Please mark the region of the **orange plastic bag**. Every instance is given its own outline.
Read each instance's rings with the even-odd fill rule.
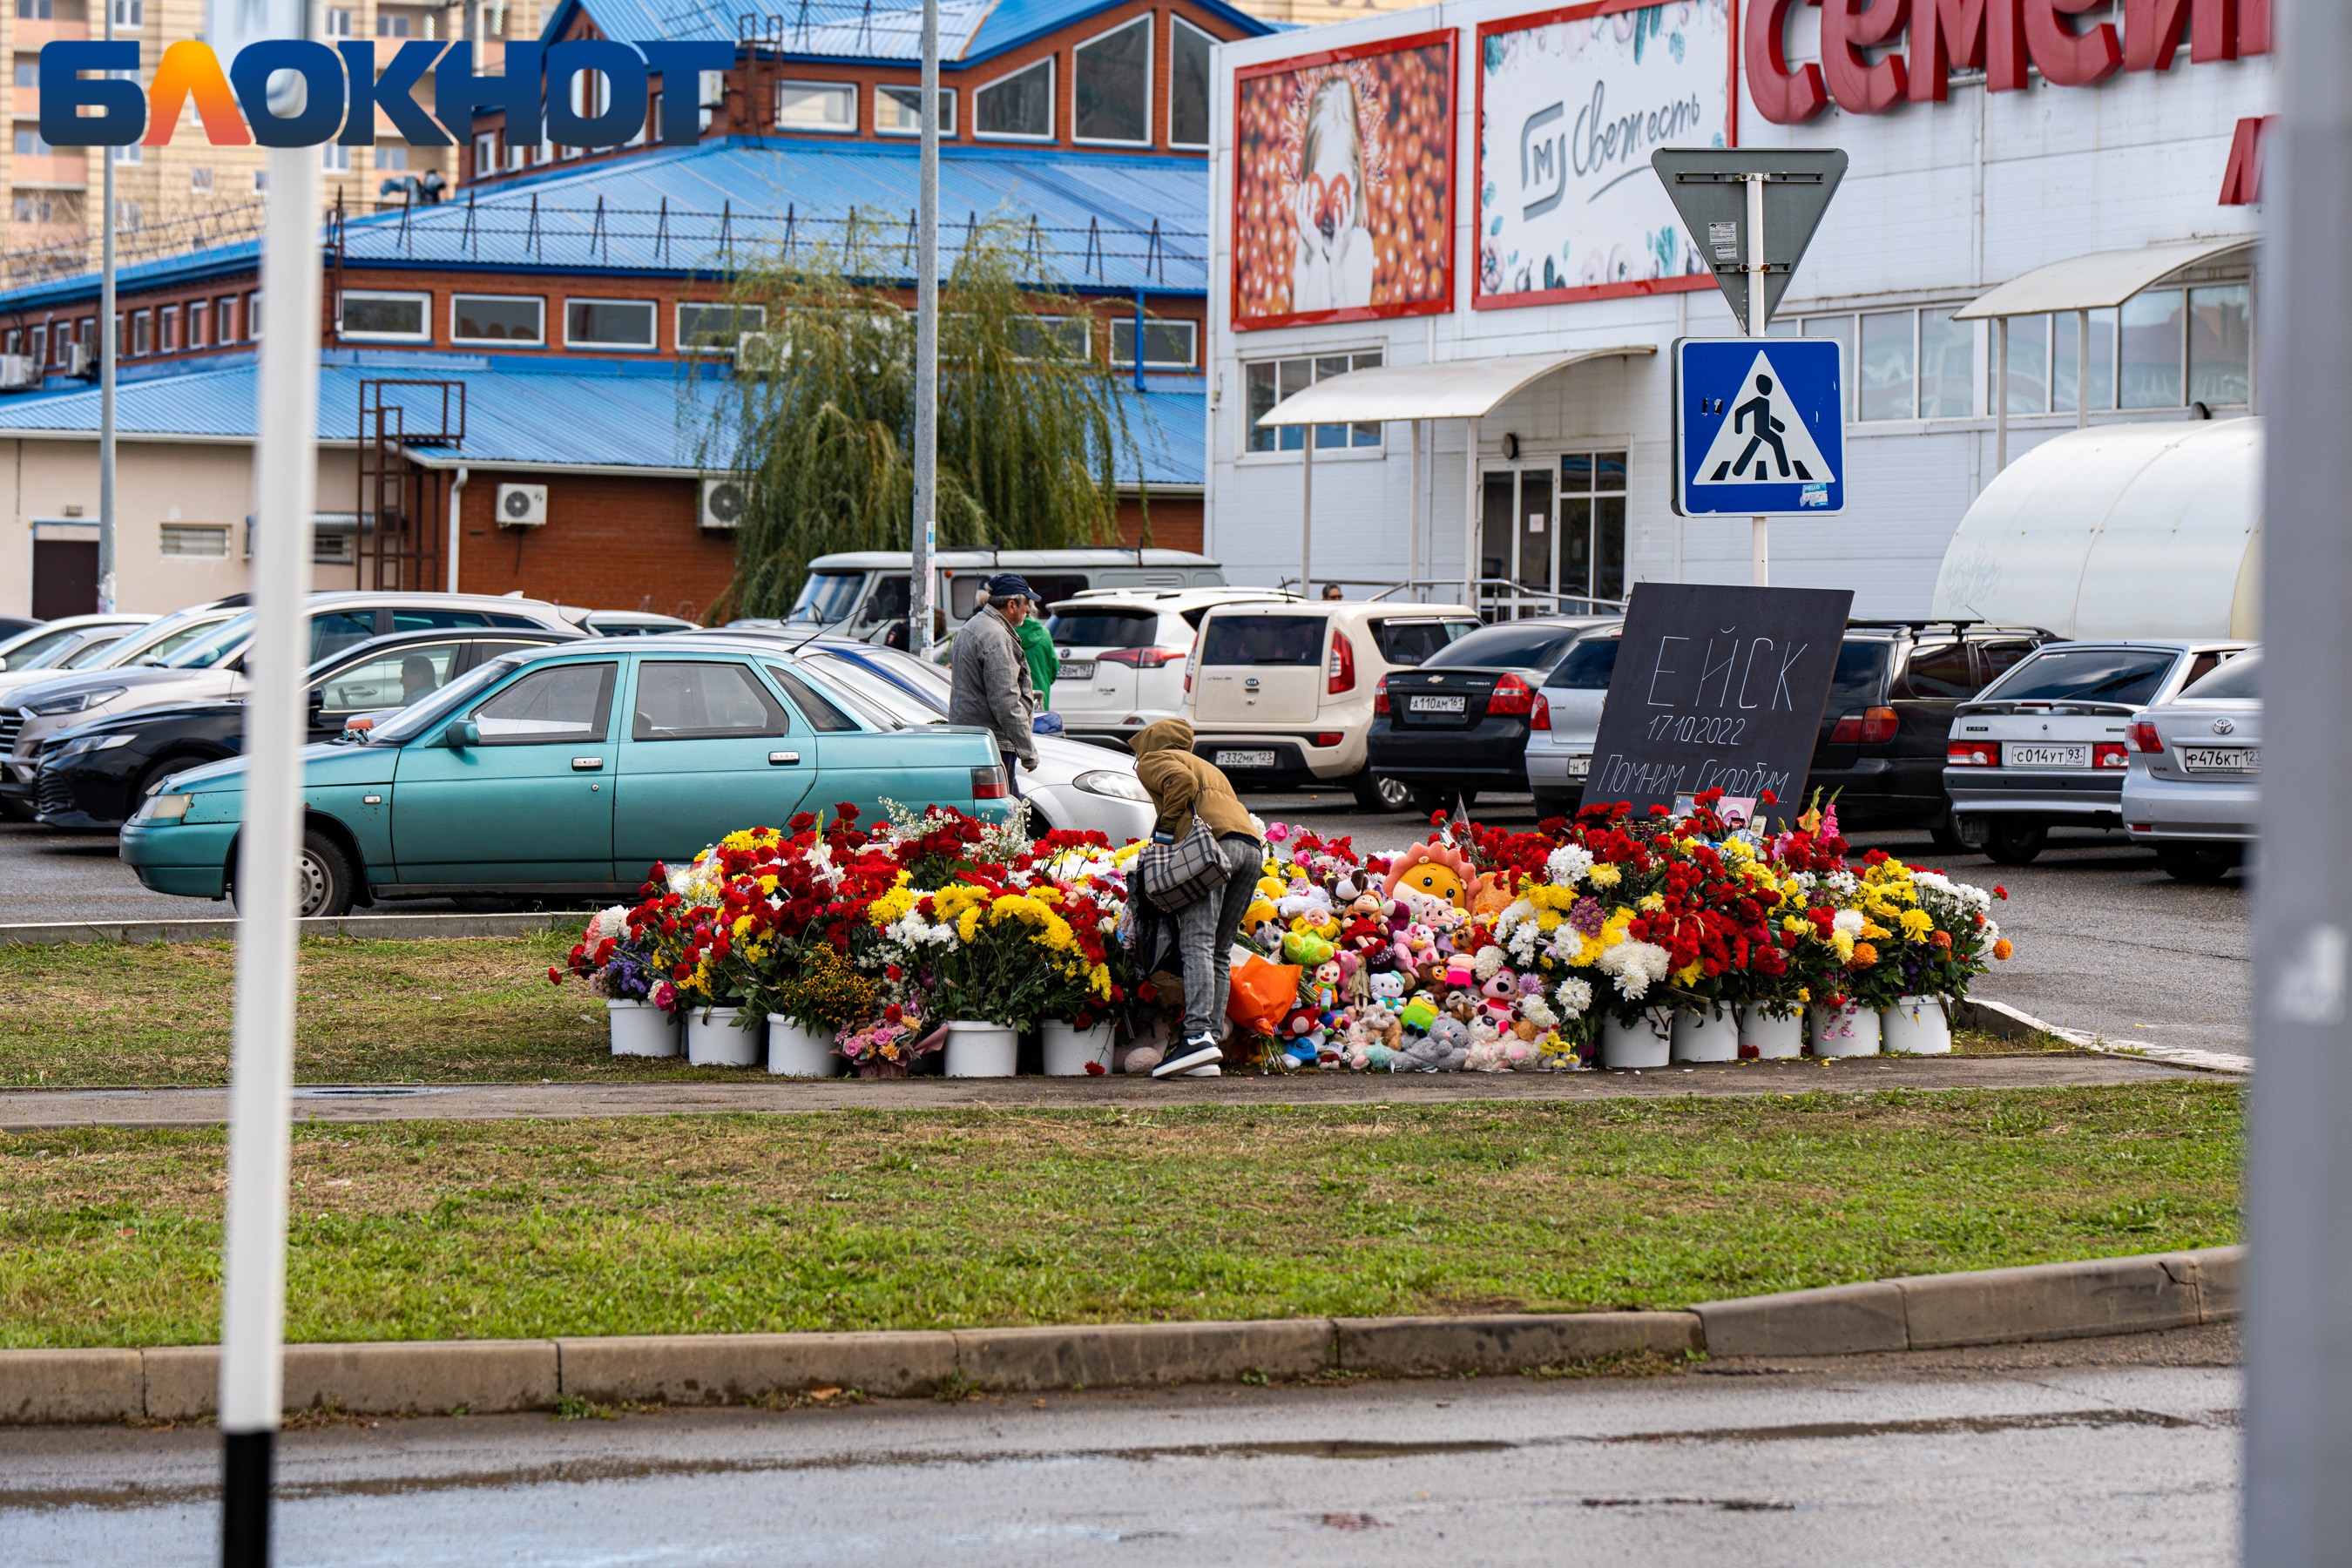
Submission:
[[[1302,969],[1296,965],[1278,964],[1254,955],[1231,969],[1227,1015],[1242,1028],[1261,1034],[1275,1035],[1288,1014],[1297,1006]]]

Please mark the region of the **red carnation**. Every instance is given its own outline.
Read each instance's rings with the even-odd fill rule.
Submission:
[[[562,977],[557,967],[551,965],[547,971],[547,976],[551,984],[560,984]]]

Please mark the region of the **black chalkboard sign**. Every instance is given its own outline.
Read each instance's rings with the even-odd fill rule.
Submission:
[[[1708,584],[1643,583],[1634,586],[1582,797],[1584,805],[1623,801],[1640,816],[1653,803],[1669,807],[1714,787],[1734,802],[1750,802],[1769,789],[1780,804],[1769,816],[1792,819],[1797,815],[1853,596],[1848,590],[1784,589]]]

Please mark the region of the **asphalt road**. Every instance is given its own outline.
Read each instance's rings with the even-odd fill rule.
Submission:
[[[2152,855],[2117,836],[2063,835],[2030,868],[2000,868],[1978,856],[1943,857],[1920,835],[1874,835],[1857,837],[1918,862],[1943,867],[1966,880],[2006,886],[2011,897],[1999,916],[2019,952],[1982,985],[1980,993],[2064,1026],[2094,1031],[2108,1037],[2240,1053],[2250,1052],[2251,956],[2245,877],[2241,872],[2210,887],[2178,884],[2157,868]],[[58,834],[32,826],[0,823],[0,921],[184,918],[231,913],[228,905],[150,894],[116,858],[111,836]],[[1409,815],[1362,813],[1345,793],[1248,796],[1252,808],[1269,820],[1290,820],[1329,837],[1351,835],[1360,849],[1394,849],[1419,838],[1426,828]],[[1528,796],[1496,795],[1475,803],[1481,820],[1532,827],[1535,817]],[[403,904],[402,910],[447,909],[447,904]]]
[[[2214,1564],[2232,1560],[2241,1442],[2234,1334],[2213,1330],[2000,1352],[1782,1363],[1717,1363],[1689,1375],[1545,1382],[1517,1378],[896,1402],[778,1412],[724,1410],[562,1421],[534,1415],[340,1423],[281,1437],[278,1563],[345,1565],[1095,1563],[1340,1563],[1937,1564]],[[216,1561],[217,1436],[206,1427],[152,1432],[114,1427],[0,1431],[0,1536],[17,1565],[138,1562],[149,1568]]]

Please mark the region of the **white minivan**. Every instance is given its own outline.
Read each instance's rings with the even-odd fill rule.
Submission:
[[[1105,548],[1068,550],[942,551],[934,557],[939,576],[937,602],[950,635],[979,608],[981,589],[991,576],[1015,572],[1031,583],[1042,605],[1096,588],[1173,589],[1222,586],[1225,580],[1218,562],[1187,551]],[[907,619],[910,600],[911,553],[908,552],[855,552],[816,557],[784,624],[828,627],[835,634],[876,641]],[[770,622],[738,622],[744,626],[773,625]]]

